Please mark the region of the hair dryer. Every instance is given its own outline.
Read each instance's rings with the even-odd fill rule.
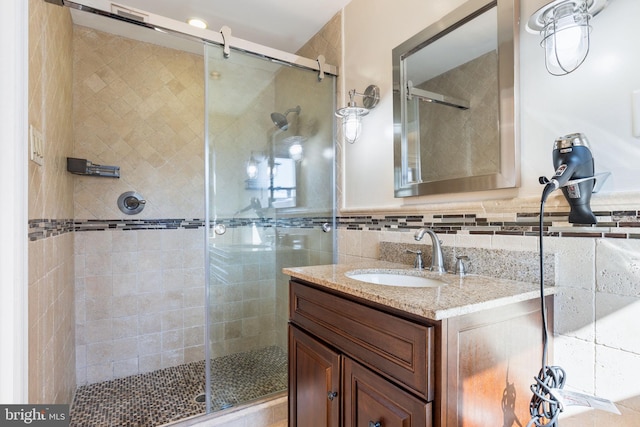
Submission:
[[[574,133],[555,139],[553,153],[553,164],[556,169],[553,177],[547,182],[542,194],[542,202],[545,202],[550,193],[557,189],[561,188],[570,206],[569,222],[580,224],[596,224],[597,220],[590,207],[590,201],[595,182],[594,173],[594,161],[586,136],[580,133]],[[569,181],[579,180],[582,178],[587,178],[581,181],[567,185]]]

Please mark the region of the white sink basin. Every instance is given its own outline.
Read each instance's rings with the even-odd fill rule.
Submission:
[[[388,286],[407,287],[437,287],[446,285],[446,282],[437,279],[433,279],[421,276],[396,272],[360,272],[357,271],[345,273],[348,278],[370,283]]]

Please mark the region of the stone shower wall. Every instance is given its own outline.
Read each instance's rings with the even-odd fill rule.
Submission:
[[[43,166],[29,161],[28,196],[28,215],[30,228],[28,284],[29,340],[29,403],[71,403],[75,384],[74,281],[73,235],[56,229],[34,234],[33,229],[45,219],[53,218],[64,223],[73,216],[73,182],[66,170],[65,156],[72,151],[73,142],[72,125],[72,25],[69,10],[41,1],[29,0],[29,123],[42,133],[45,142]]]
[[[199,219],[193,227],[189,219],[204,218],[204,98],[203,61],[201,56],[120,37],[75,25],[73,38],[74,54],[74,157],[85,158],[97,164],[120,166],[120,179],[75,176],[74,207],[75,231],[75,268],[77,381],[79,385],[155,370],[204,358],[204,232]],[[131,216],[123,214],[116,206],[117,196],[126,191],[137,191],[148,201],[142,213]]]

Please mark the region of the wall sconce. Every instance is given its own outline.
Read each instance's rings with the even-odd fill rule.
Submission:
[[[371,109],[375,108],[379,101],[379,87],[374,85],[369,85],[363,93],[359,93],[354,90],[349,91],[350,100],[346,107],[341,108],[336,111],[336,117],[341,118],[342,122],[343,135],[345,140],[350,143],[354,143],[360,135],[361,131],[361,125],[362,117],[368,114]],[[363,97],[363,107],[358,106],[354,99],[356,95]]]
[[[254,179],[258,176],[259,168],[258,164],[265,160],[264,153],[251,151],[251,155],[249,160],[246,164],[246,173],[249,179]]]
[[[301,136],[289,136],[282,141],[282,143],[288,146],[288,153],[290,158],[296,161],[302,160],[303,156],[303,148],[302,144],[306,141],[306,138]]]
[[[557,76],[569,74],[580,66],[585,59],[589,51],[591,26],[589,21],[606,6],[608,0],[555,0],[535,12],[528,21],[527,30],[533,33],[540,33],[543,39],[541,45],[545,50],[545,65],[549,73]]]

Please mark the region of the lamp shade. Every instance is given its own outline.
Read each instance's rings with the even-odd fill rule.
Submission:
[[[342,120],[342,135],[345,141],[352,144],[357,140],[360,135],[362,128],[362,117],[368,114],[371,109],[375,108],[379,101],[379,88],[374,85],[369,85],[362,94],[359,93],[354,90],[349,91],[350,100],[346,107],[341,108],[336,111],[335,115]],[[355,95],[362,96],[364,107],[359,107],[354,100]]]
[[[354,143],[359,137],[362,129],[362,125],[361,116],[354,112],[344,117],[343,122],[343,134],[346,141],[350,143]]]
[[[601,12],[611,0],[554,0],[532,14],[526,26],[527,31],[541,34],[543,38],[541,45],[545,50],[545,65],[549,73],[553,75],[564,75],[572,72],[582,64],[589,52],[590,44],[591,19]]]
[[[590,17],[586,10],[586,3],[570,1],[557,6],[548,14],[542,31],[543,37],[542,45],[545,50],[545,64],[549,73],[553,75],[562,75],[570,73],[579,67],[588,55],[590,42],[589,37],[590,30],[589,21]]]

